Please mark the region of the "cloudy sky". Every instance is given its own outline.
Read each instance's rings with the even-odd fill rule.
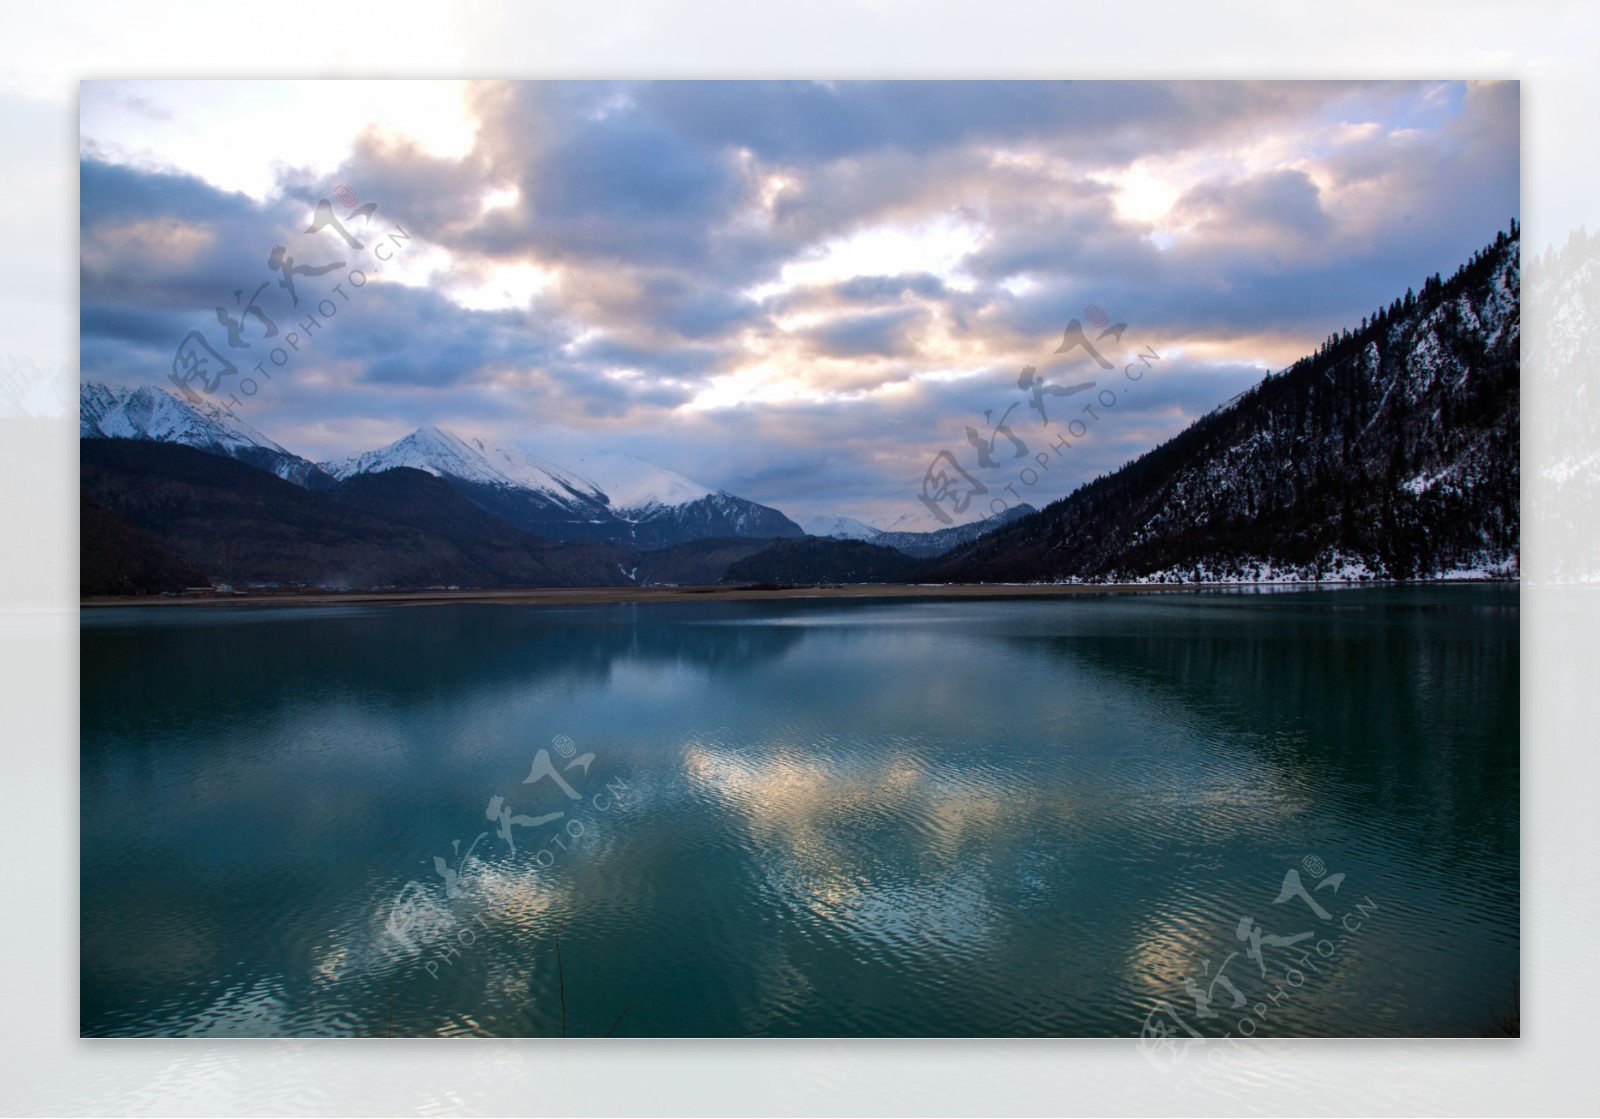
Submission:
[[[992,489],[1041,505],[1143,451],[1435,271],[1449,272],[1519,214],[1519,103],[1516,83],[715,83],[199,82],[85,82],[81,100],[81,370],[84,381],[166,385],[180,341],[195,330],[238,366],[221,399],[260,361],[271,374],[234,413],[290,449],[318,460],[379,446],[425,423],[511,441],[558,463],[599,451],[624,451],[798,516],[840,512],[880,524],[927,515],[917,496],[930,461],[945,448]],[[1002,436],[991,469],[980,469],[964,429],[992,433],[987,411],[1037,454],[1065,433],[1073,446],[1027,477]],[[1081,350],[1055,354],[1071,319],[1091,326],[1101,310],[1127,330],[1102,342],[1110,373]],[[1049,426],[1017,386],[1028,364],[1050,385],[1098,384],[1092,392],[1043,400]],[[279,246],[292,262],[297,308],[269,260]],[[1137,384],[1120,372],[1137,351],[1160,355]],[[306,232],[322,198],[346,228]],[[233,347],[215,309],[242,323]],[[257,290],[261,318],[241,313]],[[1090,399],[1115,388],[1111,408]]]

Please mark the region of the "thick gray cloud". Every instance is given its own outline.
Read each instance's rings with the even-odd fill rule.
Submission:
[[[910,308],[847,315],[830,320],[827,324],[806,330],[803,335],[809,351],[820,356],[838,357],[869,356],[893,357],[906,351],[913,328],[925,317],[925,312]]]

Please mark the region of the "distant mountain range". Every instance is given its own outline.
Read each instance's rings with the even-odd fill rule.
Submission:
[[[583,473],[535,458],[514,446],[456,435],[426,426],[386,446],[322,466],[337,480],[402,467],[419,469],[442,478],[479,506],[529,533],[553,539],[606,541],[650,550],[706,537],[799,537],[805,533],[778,510],[720,491],[714,491],[678,474],[625,455],[601,455],[586,461]]]
[[[883,531],[852,517],[832,515],[816,515],[800,520],[800,525],[808,536],[841,539],[870,540],[882,534]]]
[[[83,594],[179,590],[202,582],[359,587],[681,584],[718,582],[730,564],[805,532],[778,510],[726,493],[628,455],[612,454],[585,458],[577,469],[555,465],[512,446],[425,427],[374,450],[320,465],[298,456],[210,402],[193,402],[158,388],[83,384],[79,392],[82,480]],[[975,536],[979,525],[927,535],[894,534],[909,551],[926,555]]]
[[[202,570],[208,582],[240,585],[304,585],[335,589],[465,587],[629,585],[633,554],[619,545],[589,542],[566,544],[535,538],[478,507],[443,480],[411,467],[354,476],[321,490],[299,486],[239,461],[174,443],[99,438],[80,443],[81,482],[87,508],[97,506],[107,517],[85,515],[81,523],[83,555],[106,555],[103,539],[113,527],[131,526],[169,558]],[[84,594],[129,593],[132,573],[102,564],[93,575],[86,564],[82,576]],[[165,574],[134,591],[178,590],[179,572],[146,547],[138,558],[143,570]]]
[[[549,463],[509,445],[455,435],[436,427],[423,427],[381,448],[318,465],[290,452],[210,402],[193,403],[155,387],[128,389],[85,383],[80,391],[80,436],[84,439],[126,439],[183,445],[255,466],[306,489],[323,490],[354,477],[407,467],[437,476],[484,510],[529,533],[546,539],[603,541],[646,550],[709,537],[801,537],[805,533],[779,511],[724,492],[714,491],[682,476],[625,455],[606,455],[587,460],[585,474]]]
[[[930,557],[939,555],[1008,523],[1036,512],[1032,505],[1020,503],[1001,512],[979,520],[929,531],[898,531],[878,529],[859,520],[845,516],[815,516],[801,522],[807,536],[860,541],[896,550],[913,557]]]

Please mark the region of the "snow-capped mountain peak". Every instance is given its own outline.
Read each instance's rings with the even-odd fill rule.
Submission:
[[[807,534],[811,536],[870,541],[882,534],[881,530],[852,517],[835,515],[815,515],[798,522]]]
[[[261,447],[287,456],[289,452],[241,420],[208,401],[190,403],[162,389],[147,386],[134,388],[85,382],[80,389],[80,438],[125,438],[199,445],[206,442]]]
[[[674,508],[710,496],[714,491],[682,475],[625,454],[611,453],[591,456],[579,460],[579,469],[609,496],[612,509],[624,516],[654,510]]]
[[[880,530],[885,533],[909,533],[937,531],[948,526],[938,520],[933,515],[920,510],[902,513]],[[984,513],[976,512],[968,520],[973,521],[983,520]]]
[[[189,402],[166,390],[150,386],[136,388],[84,382],[80,387],[80,438],[119,438],[185,445],[205,452],[242,461],[302,486],[317,479],[317,468],[210,401]]]
[[[382,447],[342,459],[321,464],[323,470],[336,479],[344,480],[354,475],[404,467],[421,470],[436,476],[447,476],[488,483],[509,483],[508,479],[488,465],[477,452],[460,439],[437,427],[420,428]]]
[[[475,437],[463,437],[436,426],[424,426],[382,447],[322,465],[325,471],[338,479],[402,467],[407,467],[467,483],[547,493],[567,502],[606,504],[606,495],[595,483],[573,472],[538,459],[516,447]]]

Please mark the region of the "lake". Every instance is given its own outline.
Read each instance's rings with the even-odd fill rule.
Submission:
[[[720,602],[585,606],[153,607],[81,613],[81,1028],[82,1034],[296,1036],[1187,1036],[1478,1035],[1515,1005],[1519,964],[1519,619],[1516,587],[1460,586],[1088,595],[1049,599]]]

